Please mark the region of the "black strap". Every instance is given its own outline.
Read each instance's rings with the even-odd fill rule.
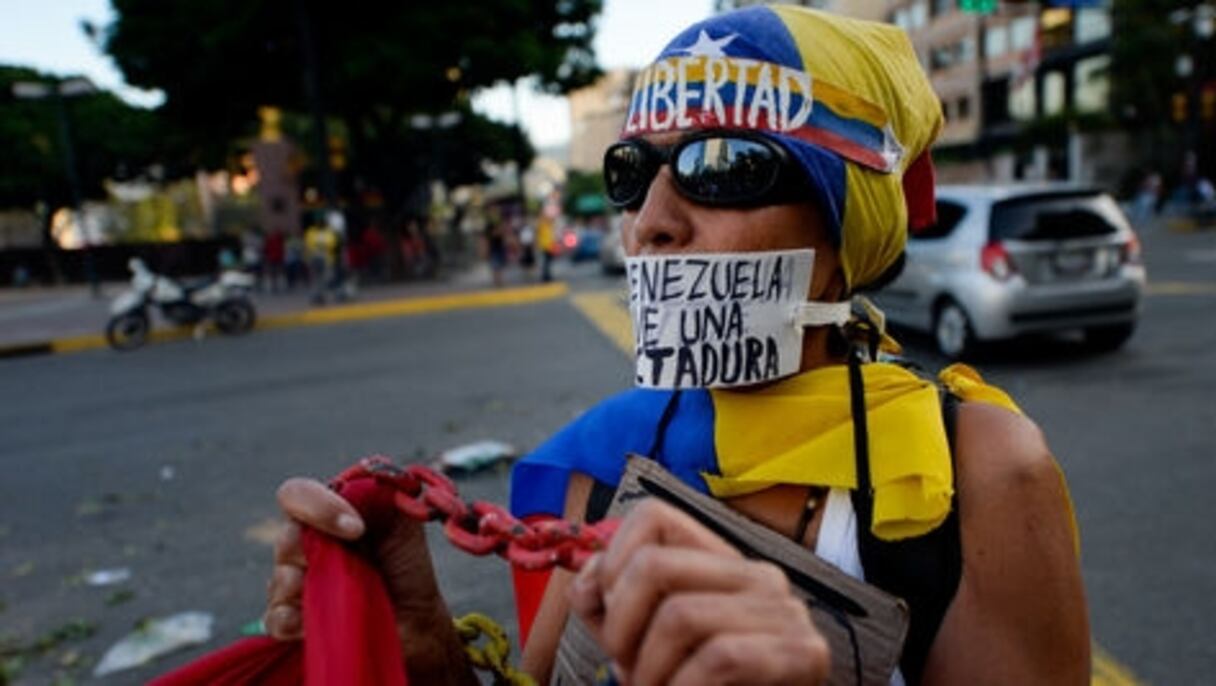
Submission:
[[[924,536],[896,541],[883,541],[872,534],[873,506],[863,381],[859,356],[855,354],[849,358],[850,395],[854,427],[855,459],[859,486],[851,496],[858,520],[858,546],[866,580],[908,602],[910,611],[910,624],[900,662],[901,672],[906,683],[913,686],[921,682],[925,661],[946,612],[958,589],[962,565],[957,493],[952,500],[951,511],[944,523]],[[946,392],[942,399],[942,416],[950,447],[950,460],[955,461],[955,440],[958,399]]]
[[[653,460],[661,462],[661,455],[664,447],[667,430],[673,418],[679,402],[681,391],[677,389],[672,392],[667,401],[656,428],[654,437],[646,456]]]

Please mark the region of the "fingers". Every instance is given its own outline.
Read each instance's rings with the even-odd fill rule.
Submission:
[[[361,536],[364,530],[364,523],[355,509],[339,495],[332,491],[319,481],[302,478],[292,478],[284,482],[278,489],[277,496],[280,507],[289,518],[312,527],[337,538],[352,540]]]
[[[697,686],[738,684],[757,685],[798,683],[803,684],[821,684],[826,682],[830,666],[830,659],[825,641],[817,633],[812,636],[751,634],[720,634],[699,647],[680,667],[670,681],[671,686]]]
[[[718,634],[765,634],[784,642],[783,636],[814,633],[814,628],[805,605],[795,598],[760,595],[686,593],[667,598],[656,611],[645,634],[630,673],[630,682],[636,684],[668,684],[676,672],[702,644],[710,641]]]
[[[648,544],[703,550],[727,557],[741,558],[740,554],[722,539],[688,515],[670,505],[652,498],[637,504],[623,520],[605,554],[600,572],[601,577],[609,587],[628,563],[636,549]]]
[[[638,648],[661,604],[688,592],[730,594],[771,598],[788,598],[789,586],[783,573],[773,565],[697,550],[647,545],[635,550],[630,560],[614,581],[602,584],[605,610],[598,631],[601,644],[611,656],[626,667],[633,666]]]

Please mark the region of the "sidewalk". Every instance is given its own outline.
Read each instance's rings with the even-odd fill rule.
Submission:
[[[489,269],[484,263],[460,271],[451,271],[438,279],[369,285],[360,288],[354,298],[348,302],[319,306],[311,304],[309,292],[302,290],[286,293],[255,293],[253,297],[258,314],[259,328],[330,323],[346,320],[396,315],[454,307],[491,305],[554,296],[556,287],[542,288],[510,272],[504,289],[492,289]],[[103,283],[100,297],[93,298],[87,285],[17,289],[0,289],[0,358],[92,348],[102,345],[111,300],[128,285],[124,282]],[[153,312],[154,339],[177,338],[184,332],[166,323]],[[464,294],[471,298],[451,298]]]

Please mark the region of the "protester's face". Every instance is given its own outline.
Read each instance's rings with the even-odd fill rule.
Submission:
[[[673,184],[670,166],[664,165],[657,174],[640,208],[624,213],[622,225],[623,244],[627,255],[634,256],[685,253],[728,253],[813,248],[816,252],[814,271],[808,296],[812,299],[835,300],[844,294],[844,283],[837,252],[832,243],[818,206],[811,202],[740,209],[712,207],[698,204],[684,197]],[[680,138],[680,134],[645,135],[645,140],[657,146],[671,145]]]

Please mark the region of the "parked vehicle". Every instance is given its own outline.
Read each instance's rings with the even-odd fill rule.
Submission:
[[[253,328],[257,314],[249,295],[255,279],[250,275],[236,270],[225,270],[218,278],[196,283],[182,284],[151,271],[141,259],[133,258],[127,263],[132,275],[130,288],[118,295],[111,304],[111,316],[106,327],[106,339],[117,350],[136,349],[146,342],[151,326],[150,309],[158,309],[162,317],[173,324],[201,326],[210,320],[222,334],[242,334]]]
[[[874,297],[893,323],[931,333],[941,353],[951,358],[963,357],[978,342],[1009,338],[1028,333],[1080,330],[1093,350],[1113,350],[1123,345],[1135,331],[1146,278],[1139,240],[1121,209],[1110,196],[1098,190],[1059,185],[945,186],[938,189],[938,224],[909,238],[904,273]]]

